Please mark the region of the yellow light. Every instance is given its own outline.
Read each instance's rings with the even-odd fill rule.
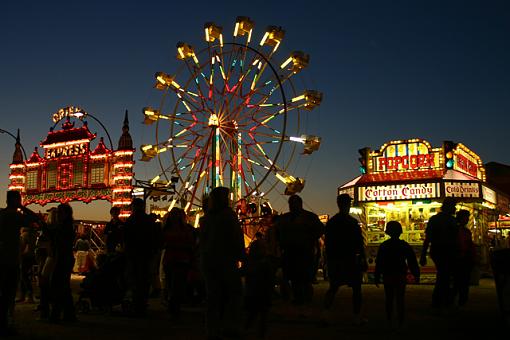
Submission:
[[[185,55],[182,47],[180,47],[179,49],[178,47],[178,52],[181,58],[181,59],[185,59]]]
[[[276,177],[281,181],[284,183],[287,183],[287,181],[283,176],[278,173],[276,173]]]
[[[160,177],[158,174],[157,176],[153,178],[150,182],[152,184],[156,183],[160,178]]]
[[[115,169],[119,168],[128,167],[133,167],[134,164],[132,163],[118,163],[114,164],[114,166]]]
[[[198,228],[199,226],[199,224],[200,216],[198,212],[195,217],[195,219],[194,228]]]
[[[115,193],[126,192],[130,192],[133,190],[130,188],[115,188],[117,189],[113,189],[114,194]]]
[[[267,29],[265,34],[263,38],[260,43],[260,46],[267,45],[274,46],[273,52],[276,50],[283,39],[285,32],[281,27],[273,26],[269,26]]]
[[[208,125],[211,126],[218,127],[219,125],[219,120],[217,115],[216,114],[212,114],[209,119]]]
[[[171,211],[175,205],[177,201],[176,199],[173,199],[168,209],[168,211]]]
[[[146,150],[150,149],[154,147],[151,145],[142,145],[142,148],[141,146],[142,151],[148,151]]]
[[[269,36],[269,32],[265,32],[265,33],[260,43],[260,46],[263,46],[264,45],[266,41]]]
[[[129,175],[118,175],[113,177],[114,181],[121,180],[131,180],[133,176]]]
[[[290,57],[279,67],[282,69],[284,69],[293,59],[294,58]]]
[[[90,158],[93,159],[101,159],[106,158],[110,155],[108,154],[102,154],[98,155],[90,155]]]
[[[305,95],[304,94],[297,97],[292,98],[292,100],[290,101],[294,102],[304,99],[305,99]]]
[[[220,45],[223,46],[222,37],[222,27],[218,26],[213,23],[207,23],[204,25],[205,31],[206,42],[213,42],[217,39],[220,41]]]
[[[117,156],[126,156],[133,155],[134,152],[130,150],[118,150],[120,151],[116,151],[113,153]]]
[[[83,139],[79,140],[71,141],[55,143],[46,145],[42,145],[44,149],[65,146],[80,144],[82,144],[90,142],[90,139]]]
[[[246,34],[248,34],[247,42],[249,43],[251,40],[251,36],[252,30],[254,26],[254,22],[248,17],[239,16],[238,18],[237,16],[234,32],[234,37],[237,37],[238,35],[243,36]]]

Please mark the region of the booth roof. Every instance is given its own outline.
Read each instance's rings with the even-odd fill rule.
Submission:
[[[439,170],[433,170],[413,171],[401,172],[385,173],[365,174],[357,177],[340,187],[339,189],[348,188],[356,185],[373,184],[384,184],[404,182],[415,181],[448,180],[446,181],[479,181],[479,179],[462,173],[458,171],[449,169],[446,172],[441,169]]]

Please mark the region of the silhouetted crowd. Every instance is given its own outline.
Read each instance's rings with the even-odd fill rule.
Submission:
[[[329,312],[340,286],[348,286],[352,291],[353,324],[362,325],[368,321],[362,314],[362,282],[368,267],[362,230],[358,221],[349,214],[352,198],[345,193],[337,197],[339,212],[324,225],[316,214],[304,209],[302,199],[297,195],[289,196],[289,212],[273,216],[269,229],[256,233],[247,248],[239,216],[230,206],[228,188],[217,187],[204,199],[203,214],[196,229],[191,226],[183,209],[175,207],[160,221],[157,216],[145,213],[145,201],[136,198],[131,202],[132,213],[125,221],[120,219],[120,208],[114,207],[110,210],[111,218],[104,229],[105,251],[90,264],[89,253],[90,243],[81,235],[76,236],[72,208],[66,203],[49,210],[48,218],[44,219],[23,206],[19,192],[7,192],[7,207],[0,211],[0,336],[14,334],[13,321],[15,302],[35,303],[33,282],[37,282],[39,318],[52,323],[76,322],[76,309],[83,311],[94,309],[110,310],[121,305],[122,313],[143,318],[146,314],[150,297],[161,297],[173,319],[179,321],[183,303],[200,304],[204,302],[207,339],[240,338],[245,330],[254,327],[257,335],[262,338],[266,336],[268,315],[274,297],[278,295],[303,314],[313,300],[317,271],[321,260],[329,286],[324,298],[320,323],[326,326],[331,320]],[[475,261],[475,250],[468,224],[470,211],[461,210],[456,213],[456,201],[446,197],[439,213],[429,219],[419,264],[426,265],[428,252],[438,271],[432,297],[432,305],[439,313],[453,305],[463,306],[468,301],[470,277]],[[377,255],[374,278],[377,286],[382,283],[384,287],[386,314],[390,327],[397,328],[403,325],[405,318],[405,290],[410,278],[416,283],[421,282],[418,260],[410,245],[400,238],[402,227],[398,221],[389,221],[385,227],[389,238],[380,245]],[[77,302],[71,291],[71,273],[85,272]]]

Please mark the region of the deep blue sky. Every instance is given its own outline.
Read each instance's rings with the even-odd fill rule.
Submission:
[[[315,155],[306,175],[307,183],[302,195],[308,208],[318,213],[335,213],[335,188],[358,175],[357,150],[365,145],[375,149],[392,139],[421,137],[438,147],[444,139],[462,142],[480,155],[484,162],[495,161],[509,164],[508,131],[510,124],[510,4],[506,1],[241,1],[223,2],[219,1],[4,1],[0,6],[0,128],[14,132],[19,127],[22,133],[22,142],[29,153],[43,139],[51,124],[50,115],[60,107],[71,105],[81,106],[102,120],[116,142],[119,136],[124,110],[130,111],[132,137],[137,145],[149,141],[141,124],[141,108],[154,101],[153,76],[156,71],[171,71],[177,67],[175,43],[184,41],[202,47],[203,23],[212,20],[223,27],[228,36],[238,15],[250,16],[256,23],[255,33],[260,36],[267,25],[280,25],[287,31],[282,47],[283,51],[302,50],[311,55],[311,65],[303,74],[303,82],[324,92],[324,101],[317,113],[315,133],[323,137],[322,149]],[[0,135],[0,202],[4,201],[13,140],[5,135]],[[107,203],[76,207],[77,218],[107,218]],[[139,177],[151,176],[142,163],[135,168]],[[281,199],[278,207],[285,207]]]

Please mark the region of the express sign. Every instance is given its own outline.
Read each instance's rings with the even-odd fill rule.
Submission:
[[[77,144],[65,145],[49,149],[46,149],[45,157],[48,159],[60,157],[72,156],[76,156],[86,154],[88,150],[88,143],[80,143],[82,144]]]

